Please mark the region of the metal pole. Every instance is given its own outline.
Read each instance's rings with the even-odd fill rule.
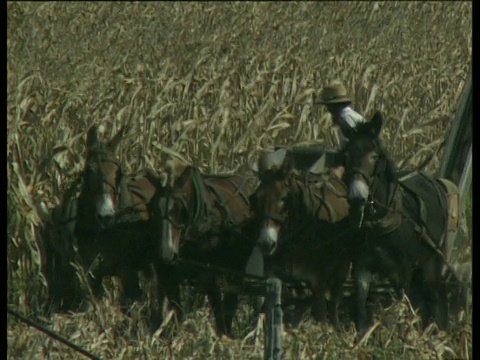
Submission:
[[[471,70],[466,79],[463,93],[456,113],[452,121],[452,125],[445,147],[438,174],[439,177],[446,178],[452,181],[458,186],[460,181],[461,176],[467,160],[467,152],[472,143],[472,93]]]
[[[464,209],[465,203],[465,194],[468,193],[468,189],[470,188],[472,180],[472,145],[470,145],[464,169],[459,182],[458,187],[459,185],[460,201],[460,209]]]
[[[265,328],[264,355],[264,360],[280,360],[282,353],[283,331],[283,323],[282,321],[283,315],[281,307],[281,302],[282,282],[277,278],[268,278],[266,281],[266,313],[265,320],[266,324]]]

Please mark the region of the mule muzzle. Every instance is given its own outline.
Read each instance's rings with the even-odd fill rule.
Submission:
[[[174,251],[163,251],[161,255],[161,258],[164,264],[172,265],[176,263],[177,262],[179,258],[179,254]]]
[[[263,255],[267,256],[271,256],[275,251],[277,246],[277,242],[270,239],[260,238],[257,242],[257,247],[259,248]]]
[[[101,215],[97,214],[96,218],[97,218],[98,223],[100,226],[100,228],[104,229],[109,227],[113,225],[114,221],[114,215]]]

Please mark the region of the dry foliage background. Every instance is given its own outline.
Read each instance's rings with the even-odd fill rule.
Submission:
[[[63,190],[82,169],[86,128],[93,124],[104,124],[109,138],[123,125],[130,126],[118,153],[126,171],[134,173],[146,167],[159,170],[170,156],[194,161],[209,172],[244,171],[260,150],[276,145],[318,141],[335,147],[336,137],[324,108],[312,104],[316,93],[323,85],[338,78],[344,81],[354,99],[354,107],[368,116],[380,109],[388,120],[383,138],[400,167],[414,167],[434,153],[426,171],[436,172],[443,151],[437,151],[451,124],[472,58],[471,2],[311,2],[253,3],[167,2],[139,3],[47,2],[8,2],[7,76],[8,272],[7,303],[29,315],[41,316],[40,308],[47,292],[40,271],[41,252],[37,232],[41,221],[35,206],[43,201],[49,208],[60,202]],[[240,314],[237,331],[246,337],[239,340],[217,339],[213,334],[208,308],[191,315],[176,338],[168,340],[149,336],[141,320],[124,316],[107,298],[101,308],[75,314],[57,315],[45,321],[53,329],[104,358],[239,358],[258,359],[262,357],[262,339],[248,336]],[[471,323],[463,318],[455,322],[451,334],[423,332],[414,324],[418,319],[403,302],[378,314],[379,324],[367,341],[354,347],[354,330],[347,329],[341,334],[307,321],[285,335],[286,358],[406,358],[471,358]],[[74,352],[9,317],[7,357],[18,359],[44,358],[55,359],[78,358]]]

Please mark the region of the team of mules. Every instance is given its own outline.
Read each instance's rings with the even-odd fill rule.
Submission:
[[[44,228],[43,240],[45,257],[44,273],[49,285],[49,300],[47,305],[50,310],[69,310],[75,308],[85,295],[71,262],[82,267],[94,296],[102,295],[102,279],[107,276],[116,276],[121,280],[122,290],[121,304],[140,298],[138,271],[149,274],[153,267],[156,272],[159,311],[166,296],[180,321],[184,312],[180,304],[180,283],[184,280],[193,278],[199,281],[206,290],[215,313],[219,333],[231,333],[231,324],[236,304],[236,294],[226,296],[223,301],[214,279],[208,271],[202,272],[202,276],[197,276],[198,269],[170,263],[163,252],[165,240],[162,225],[165,219],[173,220],[172,230],[176,236],[177,223],[189,228],[188,232],[182,231],[182,258],[186,248],[187,252],[192,238],[210,241],[196,249],[192,259],[202,255],[215,263],[218,256],[223,255],[220,265],[231,267],[242,274],[253,248],[253,233],[247,234],[245,222],[251,217],[247,199],[252,190],[251,180],[233,175],[196,175],[192,177],[194,183],[187,181],[188,170],[176,182],[172,176],[165,185],[161,178],[148,171],[144,175],[128,178],[123,172],[115,151],[123,135],[123,129],[107,143],[99,141],[97,128],[92,126],[87,135],[87,153],[79,195],[67,194],[62,204],[54,209],[51,219]],[[161,205],[165,196],[169,205],[177,204],[176,198],[169,195],[184,191],[184,180],[188,184],[194,184],[193,198],[181,198],[189,201],[179,214],[162,213],[159,209],[165,210]],[[177,217],[189,210],[191,206],[200,206],[192,218]],[[233,250],[239,252],[232,257],[224,256],[233,240]],[[153,326],[161,324],[162,316],[154,311]],[[155,192],[160,200],[150,201]],[[244,234],[241,242],[239,233]],[[184,239],[188,244],[183,247]],[[149,219],[154,214],[155,220]]]
[[[312,293],[312,314],[317,321],[329,321],[340,328],[339,309],[344,293],[343,285],[352,268],[356,309],[354,317],[358,330],[363,333],[371,323],[366,304],[373,275],[378,274],[388,278],[399,297],[406,293],[421,311],[425,325],[434,320],[443,330],[448,324],[448,307],[444,282],[446,232],[454,228],[451,201],[456,186],[445,180],[435,179],[420,173],[399,174],[380,143],[381,119],[374,117],[371,122],[360,127],[356,138],[348,142],[341,152],[344,166],[336,170],[320,166],[320,160],[306,169],[299,170],[287,149],[261,154],[256,165],[258,186],[245,174],[204,174],[194,166],[171,162],[161,170],[169,175],[162,178],[147,170],[142,176],[126,177],[115,153],[123,134],[123,129],[107,143],[99,141],[97,128],[92,126],[87,135],[87,152],[79,196],[68,196],[54,212],[57,232],[53,238],[51,229],[44,235],[45,275],[49,283],[49,303],[60,309],[72,309],[81,297],[75,270],[69,262],[76,261],[84,270],[95,296],[102,295],[102,279],[107,276],[119,276],[123,290],[122,303],[141,298],[138,273],[150,274],[154,269],[159,303],[167,298],[180,322],[185,310],[181,307],[180,287],[187,281],[207,296],[213,312],[218,333],[232,336],[232,323],[238,303],[238,292],[224,290],[226,284],[240,287],[248,261],[256,245],[264,254],[266,275],[274,275],[289,283],[305,284]],[[154,326],[163,321],[160,313]]]

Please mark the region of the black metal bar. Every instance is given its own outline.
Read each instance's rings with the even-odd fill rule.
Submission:
[[[30,326],[46,334],[50,337],[64,344],[79,353],[90,359],[97,360],[101,360],[101,358],[96,356],[74,344],[68,340],[64,338],[52,331],[47,329],[40,325],[25,317],[16,311],[12,310],[7,307],[7,312]]]
[[[266,315],[265,320],[266,324],[264,333],[265,337],[264,346],[264,360],[280,360],[282,355],[283,329],[283,315],[281,305],[282,284],[280,279],[276,278],[268,278],[265,283],[266,289]]]
[[[472,142],[472,86],[471,69],[467,77],[461,99],[456,113],[453,119],[452,124],[446,143],[438,175],[443,178],[446,178],[452,181],[458,186],[468,157],[468,153]]]
[[[265,280],[265,277],[260,276],[230,269],[222,267],[217,266],[209,263],[205,263],[192,260],[183,258],[179,258],[178,261],[179,264],[187,265],[192,267],[197,268],[216,273],[227,274],[227,275],[243,277],[244,279],[261,280],[259,281]]]
[[[332,167],[336,167],[343,164],[343,157],[338,151],[321,146],[315,145],[309,146],[276,146],[274,150],[285,148],[289,154],[293,157],[295,166],[298,170],[303,171],[307,170],[309,168],[318,160],[323,156],[325,157],[325,168],[327,169]]]

